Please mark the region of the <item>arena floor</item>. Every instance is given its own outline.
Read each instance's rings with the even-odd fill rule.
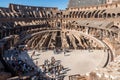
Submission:
[[[65,54],[62,52],[58,54],[54,54],[54,51],[47,51],[43,52],[39,51],[36,51],[34,56],[33,57],[34,62],[38,61],[38,65],[41,65],[45,62],[44,61],[48,59],[50,61],[51,61],[51,57],[55,57],[56,60],[60,60],[62,65],[66,68],[70,69],[69,70],[66,75],[68,76],[66,78],[65,76],[65,80],[67,80],[67,79],[69,75],[82,74],[84,75],[85,74],[90,72],[94,70],[98,67],[101,67],[106,63],[107,59],[107,53],[102,50],[95,50],[91,51],[85,50],[76,50],[69,52]],[[31,56],[31,55],[33,51],[28,51],[29,55]]]

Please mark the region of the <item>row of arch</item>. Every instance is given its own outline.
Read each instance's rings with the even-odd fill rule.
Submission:
[[[53,17],[53,11],[51,10],[48,11],[42,10],[37,11],[33,10],[28,10],[26,11],[22,10],[18,10],[18,13],[16,10],[12,11],[12,12],[8,10],[9,11],[5,11],[4,8],[0,8],[0,18],[29,18],[27,17],[32,18],[48,18]],[[8,9],[9,9],[9,8],[8,7]]]
[[[65,15],[62,16],[65,18],[111,18],[120,17],[120,13],[107,13],[107,11],[105,10],[97,10],[93,11],[70,11],[69,14]]]

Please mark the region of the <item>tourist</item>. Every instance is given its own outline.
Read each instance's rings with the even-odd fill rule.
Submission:
[[[42,71],[44,75],[46,72],[46,68],[43,64],[42,67]]]
[[[55,59],[54,57],[51,57],[51,65],[54,65],[56,60]]]
[[[66,49],[65,48],[63,50],[65,56],[66,52]]]
[[[54,54],[56,54],[56,49],[54,48],[53,52],[54,50]]]
[[[44,65],[47,66],[51,63],[50,62],[48,59],[44,61]]]

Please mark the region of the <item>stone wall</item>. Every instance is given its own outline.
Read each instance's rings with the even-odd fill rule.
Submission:
[[[104,4],[106,3],[106,0],[70,0],[68,6],[69,7],[80,7],[91,6],[95,5]]]

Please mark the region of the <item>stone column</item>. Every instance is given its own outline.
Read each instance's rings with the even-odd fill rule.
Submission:
[[[120,43],[120,32],[118,32],[118,40]]]
[[[88,29],[90,28],[86,27],[86,34],[88,34]]]

